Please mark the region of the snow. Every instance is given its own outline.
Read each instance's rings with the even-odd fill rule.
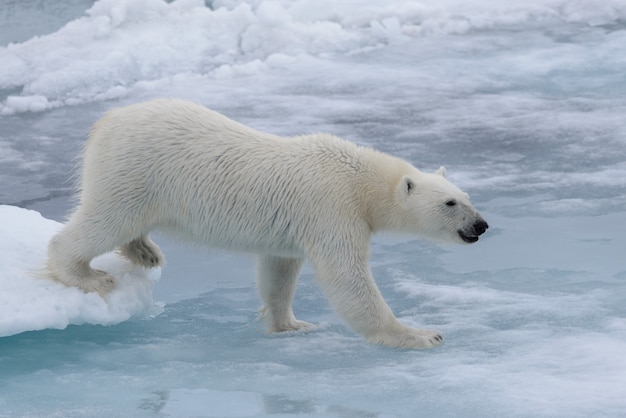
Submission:
[[[626,4],[623,0],[439,1],[222,0],[206,1],[117,0],[48,2],[8,0],[0,14],[0,232],[0,417],[25,416],[202,416],[439,417],[620,417],[626,415],[626,265],[623,258],[626,245],[626,83]],[[134,269],[112,253],[96,261],[119,278],[121,286],[105,299],[67,288],[37,275],[43,265],[47,241],[70,211],[75,159],[91,126],[109,108],[162,96],[194,100],[258,129],[282,135],[329,132],[407,159],[426,171],[445,165],[451,180],[467,191],[492,227],[476,245],[443,247],[406,237],[376,236],[372,244],[371,268],[385,298],[402,322],[441,331],[445,341],[437,350],[395,350],[368,345],[336,317],[313,280],[311,266],[305,267],[294,305],[297,317],[321,325],[316,332],[266,336],[258,319],[259,300],[254,285],[254,260],[252,256],[191,247],[158,234],[154,236],[168,259],[162,272]]]
[[[69,288],[48,278],[45,271],[45,258],[47,243],[51,236],[60,229],[61,224],[44,218],[37,212],[10,206],[0,205],[0,238],[0,252],[2,256],[2,264],[0,268],[0,337],[8,336],[27,331],[47,329],[65,329],[68,325],[86,323],[108,325],[114,324],[136,317],[143,317],[157,314],[162,309],[152,301],[152,289],[160,274],[159,269],[149,272],[133,266],[115,254],[107,254],[93,261],[93,267],[111,272],[118,280],[116,289],[104,298],[94,293],[86,294],[75,288]]]

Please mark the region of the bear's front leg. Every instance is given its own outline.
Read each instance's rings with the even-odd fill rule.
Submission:
[[[267,255],[258,255],[257,285],[263,304],[262,313],[265,317],[267,333],[299,330],[316,328],[314,324],[297,320],[293,314],[292,303],[295,292],[298,276],[304,260],[299,258],[286,258]]]
[[[352,262],[343,265],[337,261],[325,260],[320,260],[314,263],[317,269],[317,280],[336,311],[354,331],[361,334],[371,343],[402,348],[430,348],[440,345],[443,339],[440,334],[435,331],[414,329],[399,322],[385,302],[379,290],[374,281],[369,268],[367,255],[346,254],[343,258],[333,258]]]

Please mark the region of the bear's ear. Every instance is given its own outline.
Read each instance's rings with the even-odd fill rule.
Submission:
[[[404,176],[401,183],[403,191],[407,195],[412,193],[415,189],[415,184],[413,180],[408,176]]]
[[[435,172],[435,174],[441,175],[442,177],[446,178],[447,176],[446,170],[444,166],[440,166]]]

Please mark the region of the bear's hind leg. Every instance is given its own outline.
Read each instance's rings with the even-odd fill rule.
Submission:
[[[119,219],[112,216],[106,217],[102,211],[82,205],[73,215],[60,231],[52,237],[48,245],[48,254],[47,269],[50,277],[68,286],[74,286],[86,292],[96,292],[103,295],[115,288],[115,279],[105,272],[91,268],[90,263],[94,258],[110,251],[137,236],[142,236],[136,224],[129,223],[121,224],[108,219]],[[128,216],[120,219],[128,219]]]
[[[315,328],[313,324],[297,320],[293,314],[292,303],[295,292],[298,276],[304,260],[299,258],[285,258],[267,255],[258,255],[258,275],[257,280],[259,292],[263,302],[262,312],[266,318],[266,328],[268,333],[275,332],[292,331]]]
[[[120,253],[126,258],[133,263],[148,268],[152,268],[160,266],[164,263],[164,257],[160,249],[146,234],[141,237],[131,241],[120,248]]]
[[[92,259],[113,249],[97,239],[89,239],[87,231],[77,226],[75,222],[70,221],[62,230],[53,236],[48,245],[48,252],[47,269],[50,276],[54,279],[68,286],[76,287],[86,292],[97,292],[102,295],[107,293],[115,287],[115,279],[103,271],[91,269],[90,263]]]

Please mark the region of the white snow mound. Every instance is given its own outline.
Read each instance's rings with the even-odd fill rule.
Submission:
[[[27,331],[47,329],[63,329],[71,324],[96,324],[109,325],[125,321],[131,318],[149,317],[158,314],[163,307],[153,302],[152,291],[154,285],[160,276],[160,269],[147,270],[133,265],[115,253],[106,254],[94,260],[92,264],[95,268],[107,271],[117,279],[117,287],[104,298],[95,293],[84,293],[76,288],[67,287],[62,284],[43,277],[47,244],[52,235],[61,228],[61,224],[43,217],[38,212],[0,204],[0,337],[12,335]]]

